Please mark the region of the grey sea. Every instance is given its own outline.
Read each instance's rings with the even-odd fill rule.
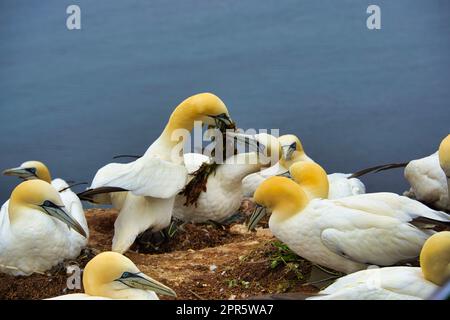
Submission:
[[[14,167],[29,159],[45,161],[55,176],[76,181],[90,181],[98,168],[111,161],[112,156],[122,153],[143,153],[160,133],[172,109],[185,98],[196,93],[209,91],[221,96],[240,128],[279,128],[281,133],[294,133],[300,137],[308,154],[330,172],[350,172],[376,164],[413,159],[435,152],[440,141],[450,130],[450,1],[398,0],[394,1],[334,0],[224,0],[130,0],[66,0],[43,1],[1,0],[0,5],[0,168]],[[401,170],[364,177],[368,190],[402,192],[407,186]],[[381,30],[370,30],[366,27],[367,7],[374,2],[381,7]],[[81,9],[81,30],[68,30],[66,7],[76,3]],[[0,177],[0,200],[5,201],[18,181],[10,177]]]

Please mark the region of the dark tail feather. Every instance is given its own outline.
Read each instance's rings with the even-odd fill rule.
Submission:
[[[348,179],[352,178],[356,178],[360,177],[369,173],[377,173],[386,170],[405,167],[407,166],[409,162],[405,162],[401,163],[395,163],[380,165],[364,169],[356,172],[349,176]]]
[[[73,182],[66,187],[58,191],[59,192],[61,192],[66,191],[66,190],[79,185],[86,185],[89,183],[85,182],[76,183]]]
[[[432,219],[421,216],[421,217],[414,218],[411,222],[411,224],[419,228],[428,229],[432,229],[436,231],[446,231],[450,230],[450,216],[448,216],[445,220],[445,217],[441,220]],[[442,212],[442,216],[446,214]]]
[[[128,191],[128,190],[122,188],[114,187],[99,187],[101,188],[91,189],[79,193],[76,195],[80,198],[79,199],[83,201],[94,202],[93,198],[95,195],[108,193]]]
[[[118,155],[113,157],[113,159],[126,158],[133,158],[137,159],[143,157],[139,155],[129,155],[125,154],[123,155]]]

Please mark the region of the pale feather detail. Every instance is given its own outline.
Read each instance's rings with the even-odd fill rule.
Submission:
[[[354,195],[363,194],[366,192],[365,186],[360,180],[356,178],[352,178],[348,179],[351,174],[338,173],[328,174],[329,190],[328,199],[335,199]]]
[[[68,183],[62,179],[58,178],[51,182],[52,186],[58,191],[65,189],[65,190],[59,193],[64,205],[65,210],[81,225],[86,234],[86,238],[82,236],[77,232],[71,228],[69,233],[73,244],[80,246],[80,249],[86,246],[88,241],[89,235],[89,230],[84,211],[82,204],[80,200],[76,194],[70,189]]]
[[[154,231],[160,231],[169,225],[171,220],[172,210],[175,197],[164,199],[148,197],[137,196],[130,192],[128,192],[121,208],[119,215],[114,224],[115,229],[112,246],[112,250],[121,253],[125,253],[133,243],[137,236],[144,231],[150,228]]]
[[[415,160],[409,162],[405,169],[404,174],[411,186],[410,190],[404,194],[410,196],[420,201],[431,205],[438,209],[450,211],[450,203],[448,197],[448,188],[445,174],[440,165],[439,160],[438,151],[430,156]]]
[[[204,162],[205,163],[209,164],[211,163],[211,159],[207,156],[202,154],[196,153],[187,153],[183,155],[184,163],[185,166],[187,170],[188,174],[191,174],[198,170]],[[192,179],[192,177],[189,178]]]
[[[425,299],[429,298],[438,287],[434,284],[424,279],[421,269],[417,267],[387,267],[385,268],[379,268],[364,270],[342,277],[325,289],[319,292],[319,296],[310,298],[314,300],[408,300]]]
[[[237,212],[243,199],[242,184],[242,179],[250,172],[254,172],[260,169],[260,164],[238,164],[233,162],[238,155],[227,158],[224,164],[217,167],[216,172],[209,176],[206,187],[207,192],[202,192],[199,197],[196,205],[183,206],[186,200],[184,196],[178,195],[176,197],[173,211],[173,215],[180,220],[200,223],[210,220],[218,222],[225,220]],[[195,166],[191,161],[197,164],[208,161],[208,157],[198,154],[190,154],[185,159],[185,163],[187,167],[191,167],[195,170]]]
[[[441,221],[450,221],[447,214],[433,210],[418,202],[405,197],[390,193],[372,193],[333,200],[313,199],[303,211],[285,220],[277,220],[273,214],[269,221],[270,228],[276,237],[287,244],[292,250],[301,256],[313,262],[342,272],[349,273],[364,269],[369,265],[377,265],[388,266],[404,260],[414,259],[418,256],[425,241],[434,231],[413,226],[410,222],[416,217],[425,217]]]
[[[183,165],[177,164],[164,160],[157,156],[147,155],[127,164],[113,163],[106,165],[98,171],[91,185],[92,189],[103,187],[116,187],[131,191],[134,195],[141,196],[147,196],[157,198],[168,198],[172,197],[180,191],[185,185],[187,177],[187,173],[186,169]]]
[[[0,271],[9,274],[16,276],[21,275],[29,275],[35,272],[43,272],[50,269],[54,266],[66,259],[75,259],[79,254],[84,242],[72,235],[73,231],[68,229],[67,225],[56,219],[50,217],[40,212],[33,210],[25,211],[21,213],[22,217],[13,224],[13,227],[10,223],[8,210],[9,204],[8,200],[2,207],[0,213]]]

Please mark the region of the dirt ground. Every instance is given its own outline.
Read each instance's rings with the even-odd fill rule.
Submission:
[[[268,229],[261,228],[254,232],[248,232],[244,224],[236,223],[225,227],[211,224],[187,224],[182,227],[169,242],[155,248],[137,243],[125,254],[137,265],[140,270],[174,289],[179,299],[247,299],[265,295],[270,295],[287,292],[296,292],[310,294],[317,291],[316,287],[306,284],[311,268],[310,263],[289,252],[285,246],[275,240]],[[84,292],[80,290],[66,290],[66,266],[75,263],[71,261],[67,261],[44,274],[37,274],[27,277],[14,277],[0,274],[0,299],[41,299],[69,293]],[[110,250],[115,220],[118,213],[110,209],[88,209],[86,213],[90,230],[89,244],[76,261],[81,268],[94,256],[100,252]],[[248,212],[252,205],[248,203],[243,203],[242,212]],[[160,296],[161,300],[169,297]]]

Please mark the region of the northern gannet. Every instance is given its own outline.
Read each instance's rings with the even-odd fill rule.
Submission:
[[[222,222],[237,212],[241,204],[243,198],[242,183],[242,179],[249,174],[253,172],[259,171],[261,167],[267,163],[272,156],[279,158],[279,144],[277,139],[271,135],[263,134],[258,134],[255,139],[265,146],[264,153],[260,152],[241,153],[230,157],[225,160],[224,164],[219,165],[214,174],[210,175],[207,180],[206,191],[201,193],[196,205],[186,205],[186,198],[181,195],[177,195],[175,202],[173,216],[183,221],[199,223],[209,221]],[[201,154],[185,154],[185,165],[189,169],[189,173],[195,172],[203,162],[209,162],[209,158]]]
[[[406,165],[404,172],[405,177],[411,186],[410,190],[404,194],[423,202],[429,204],[438,209],[450,211],[450,135],[447,135],[442,141],[437,152],[427,157],[411,161]]]
[[[319,197],[319,192],[326,192],[326,177],[317,177],[316,181],[307,185],[298,184],[285,177],[270,177],[259,186],[254,197],[256,203],[273,210],[269,222],[269,228],[278,239],[284,242],[296,253],[314,263],[346,273],[350,273],[367,268],[368,265],[388,266],[405,261],[415,259],[419,254],[424,242],[434,233],[432,227],[441,224],[446,225],[450,224],[450,217],[443,212],[433,210],[419,202],[393,193],[370,193],[331,200],[318,198],[312,199],[312,195]],[[260,206],[250,218],[249,229],[253,228],[257,222],[265,213]]]
[[[120,212],[115,224],[115,231],[111,250],[122,253],[127,251],[139,234],[149,229],[153,231],[160,231],[170,224],[175,197],[185,186],[187,179],[187,171],[183,163],[183,158],[179,153],[179,146],[183,144],[184,133],[189,132],[193,129],[195,121],[200,121],[204,124],[211,126],[216,126],[220,124],[226,126],[232,125],[227,108],[223,102],[216,96],[210,93],[201,93],[188,98],[175,108],[164,130],[158,139],[152,144],[141,158],[127,164],[111,163],[100,169],[95,176],[91,185],[91,189],[108,190],[112,187],[125,192],[112,193],[110,198],[104,195],[93,200],[104,203],[112,203]]]
[[[3,171],[3,174],[9,176],[15,176],[25,180],[30,180],[39,179],[51,184],[59,193],[64,205],[65,210],[81,225],[86,234],[86,237],[81,237],[80,234],[72,230],[70,236],[75,239],[72,241],[79,241],[83,247],[88,244],[87,243],[89,235],[89,231],[82,204],[78,197],[70,188],[67,182],[60,178],[52,179],[50,171],[46,165],[39,161],[26,161],[18,167],[9,169]]]
[[[176,297],[176,293],[168,287],[141,272],[133,262],[128,258],[119,253],[113,252],[102,252],[89,261],[83,271],[83,285],[85,294],[71,294],[55,297],[48,300],[108,300],[112,299],[143,300],[159,300],[156,293]]]
[[[450,279],[450,231],[444,231],[435,234],[428,238],[423,246],[420,255],[420,267],[408,267],[404,266],[367,269],[342,277],[325,289],[320,292],[318,296],[309,299],[330,300],[399,300],[422,299],[429,299],[440,286],[444,285],[446,281]]]
[[[86,231],[64,208],[64,204],[60,195],[53,186],[43,180],[31,180],[20,183],[13,191],[10,200],[2,206],[0,214],[0,268],[1,272],[13,275],[27,275],[37,272],[44,272],[64,260],[76,258],[85,245],[85,241],[79,239],[87,236]],[[79,233],[80,237],[74,237],[71,228]]]
[[[291,134],[279,136],[278,139],[282,149],[282,155],[280,161],[273,166],[258,173],[254,173],[243,179],[244,193],[245,197],[252,197],[259,184],[269,177],[279,175],[285,174],[293,164],[300,162],[314,162],[305,152],[302,144],[299,138]],[[364,184],[359,179],[351,177],[351,174],[339,173],[328,174],[329,188],[328,199],[335,199],[352,195],[362,194],[366,192]]]
[[[372,172],[378,172],[395,168],[400,168],[405,167],[404,172],[404,176],[411,186],[409,190],[404,192],[404,195],[427,204],[439,210],[450,211],[450,192],[449,188],[450,164],[450,135],[447,135],[441,142],[438,151],[426,157],[402,163],[396,163],[381,165],[361,170],[358,176]]]

